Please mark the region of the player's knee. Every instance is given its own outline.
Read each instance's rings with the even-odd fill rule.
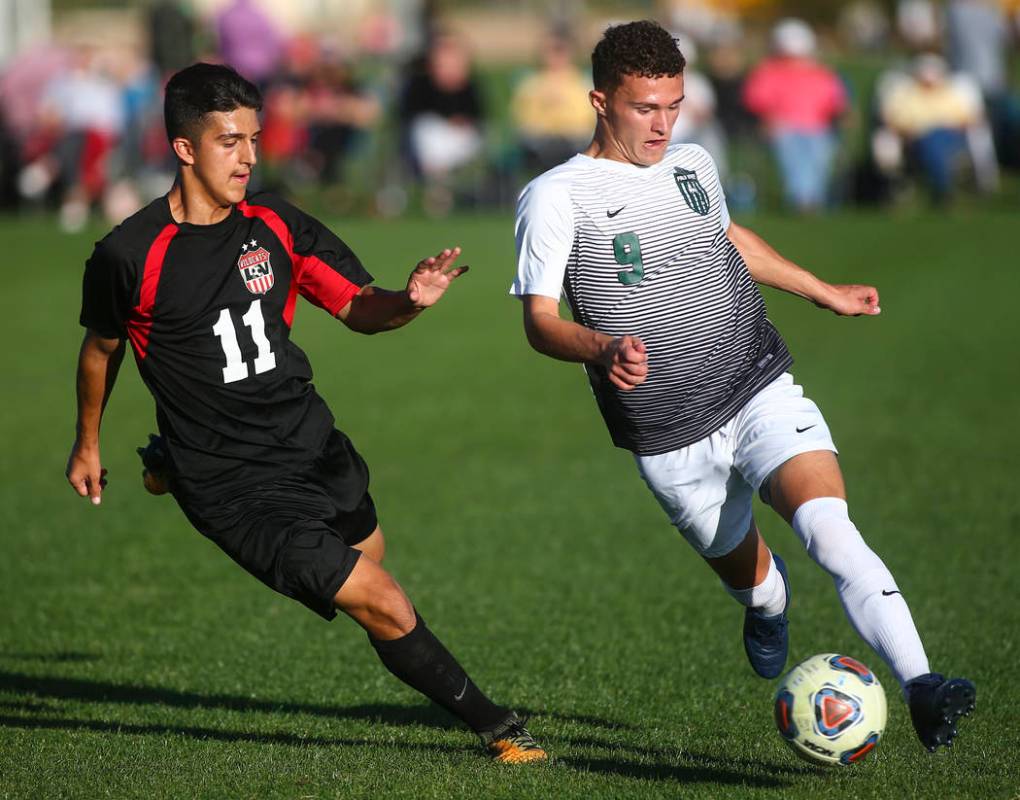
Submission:
[[[369,558],[360,558],[349,576],[334,598],[334,605],[360,623],[373,637],[389,639],[410,633],[415,628],[415,614],[413,606],[397,582],[376,562]]]
[[[387,626],[402,636],[411,633],[416,626],[416,616],[414,606],[402,591],[385,604],[385,608],[381,610]]]
[[[416,624],[415,610],[412,604],[396,582],[390,579],[390,584],[386,590],[373,597],[366,606],[363,620],[359,620],[370,633],[378,637],[389,639],[406,635],[412,631]]]
[[[801,505],[793,515],[793,528],[803,542],[811,558],[836,579],[848,579],[854,575],[884,567],[880,559],[868,546],[849,516],[846,501],[833,497],[812,499]]]

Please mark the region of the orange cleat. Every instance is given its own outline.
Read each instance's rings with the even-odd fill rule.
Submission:
[[[492,731],[482,732],[480,736],[485,747],[491,757],[497,762],[513,764],[548,760],[548,755],[535,740],[525,727],[526,719],[522,719],[512,711],[509,716]]]

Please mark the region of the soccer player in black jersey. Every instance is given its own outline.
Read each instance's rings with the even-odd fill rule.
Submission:
[[[454,267],[460,248],[447,249],[416,264],[404,290],[388,291],[369,285],[372,279],[353,252],[322,224],[274,195],[246,192],[256,156],[261,98],[256,87],[225,65],[196,64],[174,75],[166,87],[165,122],[179,168],[173,189],[124,222],[98,243],[85,269],[81,323],[87,329],[79,354],[77,432],[66,474],[75,491],[98,506],[105,481],[99,450],[99,425],[129,339],[140,374],[156,401],[157,419],[169,467],[161,477],[192,524],[259,580],[331,620],[340,609],[363,627],[387,670],[471,726],[493,757],[504,762],[542,761],[546,756],[515,713],[488,700],[425,624],[397,582],[380,566],[385,546],[368,486],[368,468],[310,383],[311,370],[305,355],[289,338],[298,295],[329,312],[354,331],[370,334],[402,327],[436,302],[466,267]]]

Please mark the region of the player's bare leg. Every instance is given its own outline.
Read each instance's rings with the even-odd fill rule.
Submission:
[[[385,552],[385,540],[381,528],[377,526],[371,534],[359,543],[352,545],[353,549],[359,550],[377,563],[382,563]]]
[[[334,600],[336,606],[363,627],[382,662],[393,675],[461,719],[478,734],[484,746],[496,760],[509,763],[545,760],[547,756],[524,726],[525,722],[509,709],[495,704],[474,684],[458,662],[428,628],[400,586],[372,556],[382,557],[383,541],[381,529],[377,529],[357,547],[366,557],[359,558]]]
[[[759,676],[766,678],[776,678],[782,671],[787,659],[788,647],[788,630],[787,611],[790,599],[790,591],[785,566],[781,559],[771,553],[752,518],[747,534],[738,546],[723,556],[705,559],[707,563],[720,577],[728,592],[746,608],[743,635],[745,650],[752,667]]]
[[[794,514],[805,503],[816,498],[837,498],[846,501],[846,492],[843,477],[835,454],[830,451],[812,451],[795,456],[784,463],[773,472],[769,482],[770,505],[792,526]]]
[[[371,638],[378,640],[392,640],[410,633],[415,627],[415,612],[413,606],[400,586],[377,561],[370,558],[359,558],[349,576],[336,595],[335,605],[364,628]]]
[[[736,589],[747,589],[760,584],[767,576],[771,559],[770,552],[753,519],[750,528],[741,543],[729,553],[719,557],[705,559],[708,564],[729,587]]]
[[[815,561],[833,577],[842,604],[853,627],[890,667],[903,688],[916,732],[923,745],[932,752],[940,745],[950,746],[955,735],[958,718],[973,711],[976,693],[972,682],[959,678],[946,680],[941,674],[931,672],[925,652],[908,607],[891,574],[880,558],[867,546],[848,514],[844,482],[835,454],[829,451],[814,451],[795,456],[773,472],[769,482],[770,501],[777,512],[790,523]]]

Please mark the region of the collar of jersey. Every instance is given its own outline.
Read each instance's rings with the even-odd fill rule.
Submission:
[[[230,210],[224,219],[214,223],[204,225],[186,222],[177,222],[171,213],[169,201],[169,193],[163,198],[163,206],[167,221],[175,225],[181,230],[185,231],[208,232],[214,232],[229,227],[241,215],[236,204],[232,205]]]
[[[669,157],[668,150],[662,160],[656,164],[645,167],[628,162],[623,162],[606,158],[596,158],[580,153],[574,158],[581,159],[580,163],[599,170],[614,172],[618,174],[634,177],[650,174],[660,168]]]

